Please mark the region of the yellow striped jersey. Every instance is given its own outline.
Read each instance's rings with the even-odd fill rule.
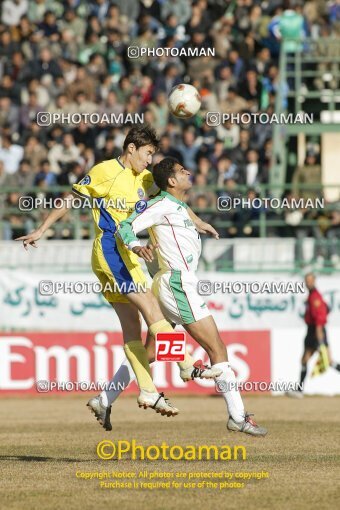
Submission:
[[[92,213],[96,228],[96,236],[101,235],[105,231],[115,232],[120,222],[126,220],[139,204],[144,205],[143,201],[158,193],[158,188],[155,184],[151,172],[146,169],[139,174],[129,168],[124,166],[118,158],[110,160],[104,161],[94,166],[90,171],[78,184],[74,184],[72,190],[77,194],[91,202],[92,206]]]

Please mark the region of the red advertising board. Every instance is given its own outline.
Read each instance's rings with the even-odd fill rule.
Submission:
[[[74,391],[83,391],[87,388],[94,390],[93,385],[99,381],[103,383],[111,378],[125,357],[122,345],[122,333],[103,332],[87,333],[16,332],[0,335],[0,395],[17,394],[53,394]],[[220,333],[224,342],[228,347],[229,359],[239,382],[255,381],[269,383],[271,379],[270,356],[270,331],[225,331]],[[200,393],[210,394],[215,393],[214,381],[196,380],[185,384],[180,378],[177,363],[157,362],[152,367],[155,384],[160,391],[185,394]],[[186,344],[194,359],[203,359],[204,363],[210,362],[204,350],[187,335]],[[37,390],[37,381],[45,381],[47,390]],[[133,383],[125,391],[126,393],[137,392],[137,386]],[[58,383],[51,389],[51,382]],[[78,384],[67,384],[70,381]]]
[[[156,361],[166,361],[170,362],[177,361],[175,362],[184,361],[185,357],[185,336],[186,336],[184,332],[170,332],[166,333],[157,333],[155,339],[155,357]]]

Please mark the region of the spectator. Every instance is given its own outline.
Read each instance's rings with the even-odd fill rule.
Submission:
[[[42,107],[38,103],[37,94],[32,91],[29,95],[29,99],[27,104],[21,106],[20,113],[20,129],[24,129],[28,127],[30,123],[36,119],[38,112],[42,111]]]
[[[63,185],[68,185],[72,186],[74,184],[79,182],[85,175],[84,169],[83,169],[82,165],[76,162],[74,163],[70,163],[67,168],[62,174],[58,176],[58,184]]]
[[[233,75],[235,78],[236,82],[240,82],[243,80],[244,76],[244,63],[238,52],[235,48],[232,48],[229,53],[228,56],[228,61],[232,71]]]
[[[215,208],[216,206],[216,194],[212,191],[207,191],[206,187],[208,182],[207,180],[207,176],[201,173],[197,173],[194,178],[194,187],[189,191],[188,196],[188,200],[189,204],[195,207],[197,203],[198,198],[203,195],[206,199],[208,206]]]
[[[285,235],[291,237],[296,237],[298,242],[296,243],[295,256],[298,263],[303,265],[303,241],[306,237],[311,236],[316,240],[315,247],[315,257],[319,266],[323,266],[326,251],[323,241],[323,233],[320,227],[322,223],[318,222],[322,216],[318,211],[309,209],[303,209],[298,200],[299,197],[291,192],[287,194],[286,199],[290,205],[284,211],[283,215],[287,226],[285,229]],[[312,219],[317,220],[313,226],[303,224],[303,220],[312,220]]]
[[[11,64],[11,59],[15,52],[19,51],[20,47],[17,42],[14,41],[11,35],[10,31],[4,31],[0,32],[0,59],[1,57],[5,57],[9,60],[5,63],[8,68]]]
[[[6,62],[5,67],[5,74],[7,74],[16,82],[24,82],[28,79],[29,71],[28,67],[25,63],[24,57],[22,51],[13,52],[11,60]]]
[[[155,120],[153,124],[154,128],[160,133],[164,132],[166,128],[169,114],[169,111],[167,103],[167,95],[163,92],[158,92],[155,97],[155,100],[149,104],[148,108],[153,112]]]
[[[51,171],[56,174],[60,174],[60,173],[67,163],[74,162],[78,160],[80,153],[80,149],[74,144],[74,140],[71,134],[65,133],[62,138],[62,143],[58,143],[53,146],[49,152],[49,161],[51,165]]]
[[[160,139],[160,146],[162,154],[165,157],[170,157],[174,158],[178,160],[181,160],[182,156],[180,152],[175,148],[171,145],[171,141],[169,135],[167,134],[163,134]]]
[[[79,94],[81,94],[81,100],[84,94],[86,100],[91,102],[95,101],[96,96],[95,92],[96,86],[96,82],[94,78],[89,76],[89,75],[84,67],[78,67],[75,75],[72,81],[67,87],[65,92],[70,100],[74,100],[79,102]],[[86,108],[87,104],[82,107]]]
[[[207,112],[273,114],[278,90],[282,92],[282,108],[289,107],[287,97],[288,88],[279,75],[278,56],[282,40],[294,30],[298,36],[294,43],[298,48],[303,30],[311,33],[315,41],[314,46],[304,46],[305,51],[315,50],[332,61],[321,63],[317,80],[306,78],[307,90],[330,88],[336,89],[338,83],[333,60],[338,56],[337,42],[339,38],[337,1],[323,7],[320,2],[308,2],[288,13],[287,2],[263,2],[212,0],[141,1],[131,0],[66,0],[60,3],[53,0],[4,0],[2,4],[0,32],[0,152],[0,182],[15,178],[34,180],[45,197],[54,182],[69,184],[88,172],[95,163],[120,155],[122,141],[129,126],[120,117],[135,113],[144,114],[144,120],[156,126],[162,138],[161,152],[155,155],[154,160],[167,156],[175,157],[193,172],[195,204],[202,212],[206,203],[213,203],[207,186],[218,186],[219,193],[239,194],[239,186],[257,186],[268,182],[273,164],[273,124],[251,126],[223,119],[220,125],[210,126],[203,120]],[[198,89],[202,98],[202,109],[191,120],[180,120],[168,114],[166,99],[173,87],[183,82],[192,84]],[[294,192],[304,198],[321,196],[321,171],[318,152],[310,159],[312,149],[307,147],[308,155],[305,165],[296,169],[293,180]],[[43,128],[35,122],[38,109],[51,113],[68,114],[106,113],[116,115],[117,122],[93,126],[82,121],[73,125],[61,116],[59,123]],[[128,58],[127,48],[134,45],[147,48],[202,49],[216,48],[216,58],[162,55],[157,57],[143,56],[138,59]],[[334,256],[337,236],[336,215],[317,215],[311,219],[327,226],[317,228],[322,239],[329,239],[333,250],[316,252],[316,256]],[[216,219],[226,219],[234,224],[220,232],[228,236],[246,235],[239,223],[235,226],[235,212],[218,212]],[[313,235],[313,229],[304,230],[303,223],[292,227],[291,234],[296,236],[301,226],[301,236]],[[303,211],[296,211],[295,217],[311,218]],[[329,35],[334,41],[334,47],[324,40]],[[308,189],[303,193],[301,187],[307,184]],[[286,235],[291,226],[286,224]],[[9,135],[15,142],[8,142]]]
[[[66,32],[72,34],[78,44],[80,44],[84,41],[84,37],[86,29],[86,24],[85,20],[80,17],[76,15],[75,9],[67,8],[64,13],[63,19],[60,23],[60,27],[62,32]]]
[[[254,63],[256,68],[257,73],[261,76],[263,76],[266,72],[270,63],[271,59],[270,51],[267,47],[263,47],[258,50]]]
[[[250,146],[250,132],[246,130],[241,130],[240,133],[240,141],[236,148],[231,152],[231,157],[233,162],[241,168],[244,168],[246,164],[246,156],[248,151],[251,147]]]
[[[272,150],[273,144],[271,139],[269,139],[265,141],[263,148],[262,147],[259,155],[259,159],[261,167],[261,183],[268,183],[269,181],[269,177],[270,167],[272,159]]]
[[[40,22],[43,18],[47,9],[47,2],[44,0],[35,0],[35,2],[29,2],[27,15],[28,15],[29,20],[34,23]]]
[[[339,1],[333,1],[329,6],[329,15],[331,23],[333,24],[340,21],[340,5]]]
[[[252,111],[258,111],[260,98],[261,89],[257,74],[254,69],[248,69],[245,78],[240,85],[239,90],[240,95],[247,100],[248,104],[248,109]]]
[[[240,141],[240,128],[237,122],[232,122],[229,120],[222,123],[218,126],[217,131],[219,139],[224,140],[224,149],[233,149],[237,147]]]
[[[6,125],[10,126],[10,132],[14,133],[18,132],[19,124],[19,107],[13,104],[11,100],[8,96],[3,96],[5,97],[0,97],[0,128]]]
[[[193,3],[192,8],[190,19],[186,25],[186,33],[191,36],[193,33],[198,31],[204,33],[208,33],[211,26],[212,22],[211,16],[209,12],[206,8],[208,6],[206,0],[204,8],[199,2]]]
[[[65,59],[70,60],[76,61],[79,53],[79,45],[76,38],[74,34],[71,30],[65,28],[61,31],[60,38],[60,44],[58,50],[59,56]]]
[[[121,150],[118,146],[118,141],[116,142],[115,138],[110,136],[106,139],[104,147],[100,152],[97,159],[100,161],[116,158],[121,155]]]
[[[227,64],[223,64],[223,66],[219,67],[217,73],[217,79],[214,85],[214,89],[216,92],[219,101],[223,101],[227,99],[228,92],[230,87],[234,87],[235,89],[236,83],[236,79],[232,72],[231,67]]]
[[[54,185],[57,183],[57,179],[55,173],[51,170],[51,166],[49,161],[48,160],[44,160],[41,165],[40,170],[35,177],[34,181],[34,185],[37,186],[41,186],[42,182],[43,182],[45,187],[49,187]]]
[[[91,14],[92,14],[97,17],[99,21],[102,22],[105,20],[107,13],[109,5],[109,1],[107,0],[95,0],[90,4]]]
[[[253,225],[252,222],[259,221],[260,215],[264,210],[253,206],[254,200],[257,197],[255,189],[248,189],[246,197],[246,206],[241,205],[236,209],[235,220],[235,224],[237,231],[237,237],[258,237],[259,233],[259,226]]]
[[[332,264],[336,269],[340,269],[340,210],[335,210],[331,212],[330,223],[326,232],[326,238],[329,243],[329,257]]]
[[[119,101],[118,103],[118,100],[117,95],[115,91],[111,90],[108,94],[106,99],[102,108],[102,111],[108,114],[108,115],[112,114],[116,116],[118,116],[123,113],[123,107]]]
[[[222,155],[219,159],[217,163],[217,171],[218,175],[217,180],[217,185],[221,187],[226,180],[232,180],[240,184],[244,184],[244,178],[240,170],[237,165],[233,163],[230,157],[226,155]]]
[[[0,149],[0,161],[2,161],[4,165],[5,172],[10,175],[16,173],[19,167],[19,164],[23,156],[24,151],[23,147],[17,144],[13,143],[9,136],[3,136],[2,139],[2,146]]]
[[[215,193],[211,190],[207,190],[206,188],[208,184],[208,179],[206,174],[201,173],[197,173],[194,179],[194,187],[189,191],[188,196],[188,201],[192,207],[196,207],[199,197],[204,196],[206,200],[207,207],[212,208],[216,210],[216,204],[217,198]]]
[[[16,173],[9,175],[6,181],[6,186],[15,188],[16,187],[25,191],[34,186],[34,180],[35,176],[32,172],[31,166],[29,160],[25,159],[22,159],[19,165],[19,169]]]
[[[45,38],[49,38],[52,41],[58,40],[59,30],[56,22],[56,18],[55,14],[51,11],[46,11],[43,17],[43,21],[37,25],[40,31],[41,30]]]
[[[2,23],[9,26],[14,26],[18,25],[21,17],[27,12],[28,6],[28,0],[4,0],[2,7]]]
[[[187,127],[183,133],[183,138],[181,143],[179,144],[178,149],[182,157],[183,164],[186,169],[194,171],[197,169],[196,157],[199,151],[199,140],[195,139],[195,130],[191,127]]]
[[[209,160],[210,160],[213,167],[215,168],[217,167],[217,163],[219,159],[224,153],[224,143],[222,139],[217,138],[214,145],[213,151],[209,156]]]
[[[239,197],[241,195],[237,190],[237,184],[235,180],[231,179],[225,179],[218,193],[218,201],[220,213],[220,218],[224,221],[230,221],[234,224],[219,232],[221,232],[221,236],[226,237],[235,237],[237,233],[237,229],[234,225],[236,217],[236,212],[233,206],[234,202],[233,201],[234,199]]]
[[[19,106],[21,102],[20,97],[20,86],[14,82],[10,75],[3,75],[3,76],[0,82],[0,98],[2,97],[6,97],[10,99],[14,105]]]
[[[36,97],[37,104],[42,108],[47,106],[51,100],[51,89],[49,79],[49,75],[45,75],[41,80],[35,79],[30,80],[27,89],[23,89],[21,95],[21,101],[23,105],[28,105],[30,98],[31,94],[34,94]]]
[[[47,151],[45,147],[41,144],[36,136],[29,136],[25,145],[24,156],[28,162],[32,171],[35,173],[38,171],[41,164],[43,160],[47,158]]]
[[[164,2],[161,7],[161,16],[163,20],[167,18],[170,14],[175,16],[183,24],[187,23],[187,22],[191,16],[191,9],[189,0],[174,0],[171,2]]]
[[[4,210],[3,223],[3,240],[10,241],[14,239],[19,236],[26,235],[34,229],[34,218],[32,213],[20,214],[20,201],[21,194],[17,192],[10,192],[7,198]]]
[[[86,113],[90,114],[95,112],[99,109],[98,108],[95,102],[93,101],[88,100],[84,91],[81,91],[77,92],[75,97],[75,101],[72,105],[72,108],[74,112],[81,114]]]
[[[257,184],[258,184],[260,176],[259,173],[259,155],[257,151],[251,149],[247,153],[246,176],[246,182],[247,186],[252,187],[253,187]]]
[[[66,95],[67,94],[59,94],[54,101],[51,102],[48,108],[48,112],[52,114],[56,113],[65,114],[69,113],[70,114],[75,112],[75,108],[74,104],[71,104]]]
[[[9,186],[8,181],[11,176],[10,176],[5,172],[4,165],[2,161],[0,161],[0,186],[2,190],[8,186]],[[6,200],[6,196],[4,193],[0,193],[0,221],[1,223],[5,210]],[[1,236],[1,231],[0,234]]]
[[[239,113],[247,109],[248,105],[247,101],[239,95],[238,95],[237,91],[235,87],[229,87],[226,99],[223,101],[221,101],[221,108],[224,113],[235,114]]]
[[[39,55],[39,59],[32,61],[30,65],[32,78],[37,78],[39,79],[46,74],[50,74],[54,78],[61,77],[62,73],[61,69],[58,63],[53,59],[52,54],[49,48],[46,47],[41,50]]]
[[[216,213],[212,212],[211,213],[211,209],[216,212],[216,201],[210,202],[208,193],[202,193],[197,195],[195,200],[191,202],[191,206],[195,208],[196,212],[202,220],[212,225],[216,219]],[[209,238],[209,234],[201,234],[202,239]]]
[[[182,80],[179,74],[177,67],[171,64],[167,66],[164,73],[157,77],[155,85],[155,91],[163,91],[168,95],[174,87],[182,82]]]
[[[280,17],[277,30],[277,37],[282,40],[284,49],[287,53],[296,51],[298,49],[302,49],[300,42],[303,38],[305,34],[304,25],[304,19],[299,10],[299,6],[291,4],[288,9],[284,10],[284,11]]]
[[[198,135],[202,143],[199,155],[206,155],[212,151],[214,147],[214,143],[217,137],[217,130],[214,126],[209,126],[207,123],[203,123],[203,124],[198,132]]]
[[[141,105],[149,105],[152,99],[153,88],[153,84],[152,79],[148,76],[144,76],[141,80],[141,85],[138,90],[138,91],[140,98]],[[162,94],[160,91],[157,95]]]
[[[294,173],[292,182],[293,186],[293,194],[298,197],[303,198],[305,201],[309,198],[314,199],[322,197],[321,170],[321,166],[317,162],[317,158],[315,153],[311,152],[306,155],[304,166],[296,168]],[[300,189],[302,185],[304,189]]]
[[[318,57],[322,57],[322,58],[318,65],[318,72],[319,76],[314,81],[315,86],[320,90],[329,88],[334,89],[338,89],[340,80],[338,75],[339,67],[337,60],[340,58],[340,19],[334,23],[331,34],[333,41],[330,42],[321,37],[317,42],[316,50]],[[340,4],[339,6],[338,5],[340,11]]]
[[[138,3],[133,0],[112,0],[112,3],[119,8],[119,11],[120,15],[127,17],[131,20],[135,22],[136,22],[140,11],[140,7]]]
[[[211,164],[208,157],[204,156],[200,156],[198,160],[198,172],[206,177],[208,186],[209,185],[215,185],[217,181],[217,173],[215,169],[211,167]]]
[[[74,139],[75,144],[81,151],[88,147],[94,149],[95,147],[95,127],[91,127],[91,125],[82,121],[72,130],[72,134]]]

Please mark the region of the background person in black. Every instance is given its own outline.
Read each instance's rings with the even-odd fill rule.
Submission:
[[[315,284],[316,277],[312,272],[305,275],[305,282],[306,286],[309,291],[309,295],[306,304],[306,309],[304,319],[307,325],[307,333],[304,344],[304,351],[301,362],[300,387],[298,391],[289,391],[287,395],[299,398],[303,398],[303,384],[307,374],[307,363],[315,351],[319,350],[322,345],[326,346],[330,366],[340,372],[340,364],[332,361],[327,339],[326,326],[329,309],[320,292],[316,289]]]

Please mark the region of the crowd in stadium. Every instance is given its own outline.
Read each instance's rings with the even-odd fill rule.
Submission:
[[[10,239],[31,228],[35,218],[14,213],[22,189],[37,186],[47,196],[55,185],[70,185],[80,180],[96,162],[116,157],[120,154],[122,142],[131,123],[120,125],[63,124],[40,127],[37,122],[37,112],[113,113],[117,115],[143,114],[144,120],[154,126],[161,138],[161,150],[155,157],[155,162],[164,156],[177,157],[192,172],[195,186],[189,196],[189,203],[213,222],[217,217],[234,222],[221,233],[225,236],[259,235],[255,228],[247,232],[245,226],[249,220],[258,218],[259,210],[250,210],[240,216],[236,212],[216,213],[216,197],[226,191],[231,195],[238,186],[243,185],[256,195],[259,185],[268,183],[272,149],[272,125],[240,125],[234,122],[210,128],[203,119],[206,111],[239,112],[272,112],[279,80],[278,63],[280,40],[276,23],[286,8],[290,8],[303,18],[301,36],[317,38],[339,32],[340,16],[340,1],[293,1],[211,0],[63,0],[4,0],[0,7],[0,185],[18,190],[0,196],[1,206],[7,206],[7,212],[1,216],[4,221],[3,238]],[[166,97],[173,87],[181,82],[190,82],[198,88],[203,100],[201,113],[188,121],[179,120],[169,114]],[[128,58],[127,49],[131,46],[154,48],[215,48],[216,57],[175,57],[171,56]],[[321,185],[320,153],[311,146],[306,159],[305,184],[311,180]],[[335,213],[328,220],[328,230],[339,233],[339,216]],[[299,179],[305,170],[298,168],[293,180],[296,184],[295,192],[299,194]],[[291,235],[293,226],[273,231],[273,235]]]

